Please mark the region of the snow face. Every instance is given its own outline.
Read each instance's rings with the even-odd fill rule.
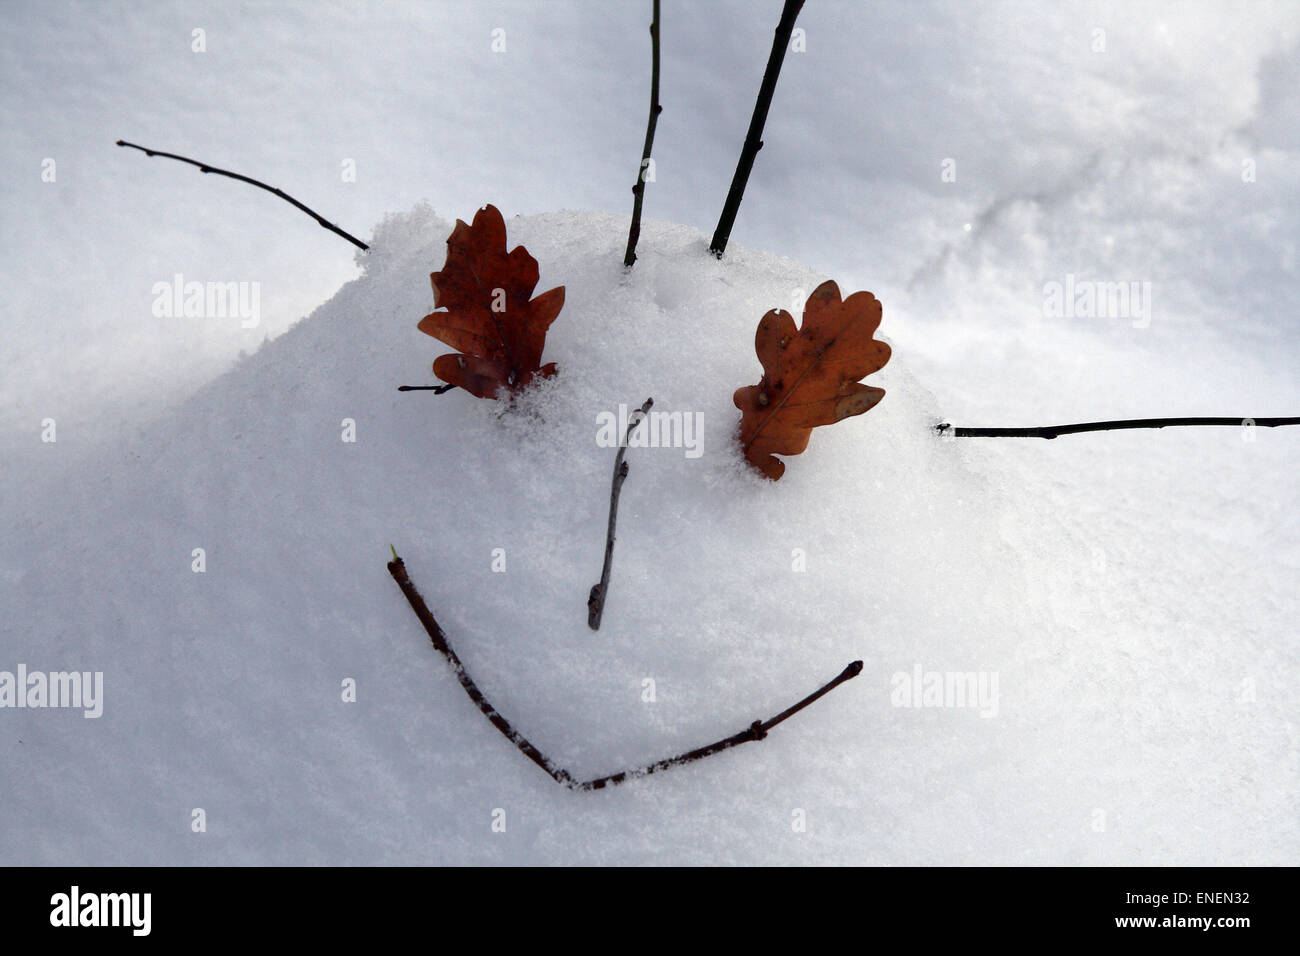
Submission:
[[[900,350],[870,382],[888,393],[868,414],[818,431],[778,484],[755,475],[738,453],[733,389],[759,380],[753,330],[769,307],[795,311],[824,276],[794,262],[733,247],[719,263],[695,230],[646,221],[633,271],[621,267],[626,218],[570,211],[507,220],[510,246],[522,242],[541,263],[539,290],[566,285],[566,306],[549,333],[546,356],[560,371],[509,408],[461,394],[397,393],[397,384],[423,384],[443,347],[414,328],[433,303],[427,274],[441,265],[451,224],[424,206],[381,223],[357,281],[132,441],[74,471],[51,453],[7,504],[15,519],[0,555],[5,669],[102,671],[102,712],[17,708],[0,712],[0,859],[14,863],[1280,863],[1294,858],[1296,612],[1297,516],[1289,504],[1300,445],[1283,430],[1122,433],[1022,442],[936,439],[929,426],[944,417]],[[610,790],[584,795],[560,789],[482,720],[384,570],[391,541],[478,684],[523,734],[578,777],[608,774],[702,745],[778,712],[861,658],[863,674],[752,745]],[[629,449],[610,594],[599,633],[586,627],[586,595],[600,573],[613,451],[601,441],[601,421],[646,399],[701,426],[698,443]],[[886,341],[897,313],[883,297]]]

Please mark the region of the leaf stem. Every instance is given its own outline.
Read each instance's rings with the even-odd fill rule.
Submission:
[[[437,394],[442,394],[458,386],[451,384],[444,384],[442,385],[410,386],[408,385],[398,386],[397,390],[403,392],[421,390],[427,390],[435,392]]]

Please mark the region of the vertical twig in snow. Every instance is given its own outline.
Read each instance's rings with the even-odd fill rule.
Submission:
[[[786,0],[776,31],[773,44],[745,141],[726,201],[710,245],[710,251],[720,258],[724,253],[756,155],[763,145],[762,135],[767,115],[796,18],[805,0]]]
[[[628,466],[624,460],[627,445],[635,429],[646,416],[653,404],[653,398],[648,398],[641,408],[631,416],[624,439],[616,455],[612,483],[606,546],[601,580],[590,591],[588,603],[588,622],[591,629],[598,631],[607,595],[612,563],[618,502],[622,484],[628,473]]]
[[[650,31],[652,39],[652,72],[650,109],[638,181],[633,187],[634,205],[624,265],[630,268],[636,260],[635,248],[639,240],[641,215],[648,167],[650,160],[658,116],[662,109],[659,100],[660,44],[660,0],[653,0],[653,16]]]

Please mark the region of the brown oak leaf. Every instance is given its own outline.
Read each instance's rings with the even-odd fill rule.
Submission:
[[[446,382],[463,388],[480,398],[494,398],[502,387],[513,393],[526,386],[535,376],[550,377],[556,370],[555,364],[540,365],[546,333],[564,304],[565,288],[561,286],[530,299],[539,278],[538,263],[521,244],[507,254],[505,224],[499,211],[490,204],[476,212],[471,226],[459,219],[447,242],[447,257],[442,269],[431,274],[435,311],[421,319],[418,328],[460,352],[438,357],[433,364],[433,373]]]
[[[881,304],[869,291],[856,292],[843,301],[835,281],[819,284],[806,301],[802,327],[797,329],[793,317],[784,310],[770,310],[759,322],[754,345],[765,374],[758,385],[737,389],[732,400],[742,413],[741,442],[746,459],[771,480],[780,479],[786,466],[775,454],[792,455],[805,451],[813,428],[869,411],[885,394],[884,390],[862,384],[859,380],[883,367],[892,355],[889,345],[872,337],[882,318]]]

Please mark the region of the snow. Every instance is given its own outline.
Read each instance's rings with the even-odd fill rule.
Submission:
[[[787,55],[734,242],[795,257],[887,302],[910,366],[940,397],[946,414],[999,423],[1031,399],[1066,417],[1165,414],[1183,397],[1204,415],[1297,405],[1296,269],[1300,6],[1160,3],[807,3],[800,15],[808,52]],[[301,319],[354,275],[350,246],[280,201],[247,186],[112,145],[118,138],[189,156],[277,185],[354,234],[424,197],[453,218],[489,200],[510,215],[582,207],[626,216],[645,131],[650,51],[647,2],[330,3],[101,5],[55,0],[9,0],[0,16],[0,164],[6,172],[1,236],[0,449],[27,462],[40,419],[57,418],[63,447],[114,444]],[[713,0],[663,10],[662,101],[646,215],[712,231],[732,176],[781,7],[780,0]],[[1099,280],[1152,279],[1158,308],[1151,330],[1099,329],[1099,359],[1060,388],[1061,363],[1077,351],[1062,322],[1028,343],[1020,319],[1038,312],[1042,284],[1072,273]],[[260,282],[263,317],[255,330],[217,319],[160,321],[149,312],[152,284],[180,273],[198,280]],[[1008,329],[975,349],[967,329]],[[1257,182],[1241,183],[1242,160],[1257,162]],[[508,51],[492,52],[492,30],[506,30]],[[192,52],[193,29],[206,29],[206,52]],[[944,159],[956,161],[956,182],[940,180]],[[57,161],[57,181],[42,181],[44,160]],[[344,160],[355,160],[356,182],[342,178]],[[1150,410],[1121,407],[1150,397]]]
[[[957,253],[915,294],[879,287],[892,361],[867,381],[888,391],[875,410],[817,432],[776,484],[750,471],[736,445],[732,390],[759,379],[753,329],[768,308],[790,308],[826,277],[796,262],[732,245],[721,263],[706,254],[707,235],[685,226],[645,221],[634,270],[621,267],[627,217],[580,211],[506,217],[510,244],[523,243],[541,264],[540,292],[563,283],[567,301],[546,342],[560,373],[509,408],[462,394],[397,393],[396,385],[429,383],[429,363],[447,349],[414,328],[433,303],[427,275],[441,265],[451,222],[424,206],[383,220],[355,278],[310,316],[129,438],[80,456],[63,441],[42,447],[0,502],[8,527],[0,558],[4,668],[104,671],[104,716],[18,708],[0,713],[0,861],[25,864],[292,863],[1285,863],[1296,858],[1294,694],[1300,529],[1291,502],[1300,449],[1294,431],[1217,429],[1091,434],[1046,441],[939,440],[932,424],[1044,424],[1071,402],[1104,418],[1126,394],[1156,403],[1187,364],[1175,353],[1137,382],[1112,337],[1023,315],[1001,328],[972,321],[975,305],[957,298],[922,335],[912,317],[966,281],[995,309],[999,264]],[[558,788],[477,714],[384,569],[391,542],[480,687],[523,734],[578,777],[603,775],[688,750],[773,715],[862,658],[864,673],[755,743],[601,793]],[[698,458],[672,447],[629,449],[612,583],[600,632],[586,627],[586,595],[600,573],[613,451],[597,443],[600,416],[654,396],[656,411],[698,413],[705,428]],[[898,707],[896,687],[915,669],[997,676],[997,707]],[[1243,365],[1224,373],[1238,385],[1132,412],[1237,414],[1220,402],[1295,395],[1280,373]],[[990,382],[940,406],[930,390],[942,347],[968,349]],[[995,379],[998,361],[1034,369],[1044,388],[1013,405]],[[191,832],[193,809],[205,810],[207,832]],[[206,571],[192,572],[192,549],[205,548]],[[356,680],[356,703],[342,701],[345,679]]]
[[[48,1],[9,4],[0,18],[5,310],[0,383],[0,672],[103,670],[105,711],[0,709],[0,863],[484,862],[1291,863],[1297,852],[1297,429],[1193,429],[1079,435],[1050,441],[937,440],[929,425],[1036,425],[1106,418],[1297,413],[1297,10],[1294,4],[1219,5],[809,4],[800,16],[807,52],[789,55],[726,260],[702,255],[736,162],[780,5],[742,0],[666,8],[655,178],[646,226],[631,276],[619,266],[645,114],[648,6],[503,2],[107,8]],[[397,394],[394,385],[425,382],[442,345],[416,332],[452,221],[491,199],[569,300],[546,346],[562,373],[511,411],[461,395]],[[869,414],[818,432],[777,485],[755,478],[734,451],[732,390],[758,380],[754,325],[828,277],[881,298],[894,359],[871,381],[889,392]],[[522,731],[580,777],[673,755],[772,715],[861,657],[865,672],[753,745],[596,795],[564,792],[499,736],[467,700],[383,568],[392,542],[481,686]],[[631,448],[605,625],[589,632],[584,601],[600,570],[611,463],[596,420],[654,395],[657,410],[700,414],[702,449]],[[119,137],[224,166],[280,186],[353,233],[426,195],[435,204],[387,219],[365,257],[265,193],[111,145]],[[261,322],[154,315],[151,289],[174,277],[258,284]],[[1151,319],[1048,316],[1045,287],[1075,280],[1151,283]],[[996,681],[996,707],[895,707],[916,670]]]

